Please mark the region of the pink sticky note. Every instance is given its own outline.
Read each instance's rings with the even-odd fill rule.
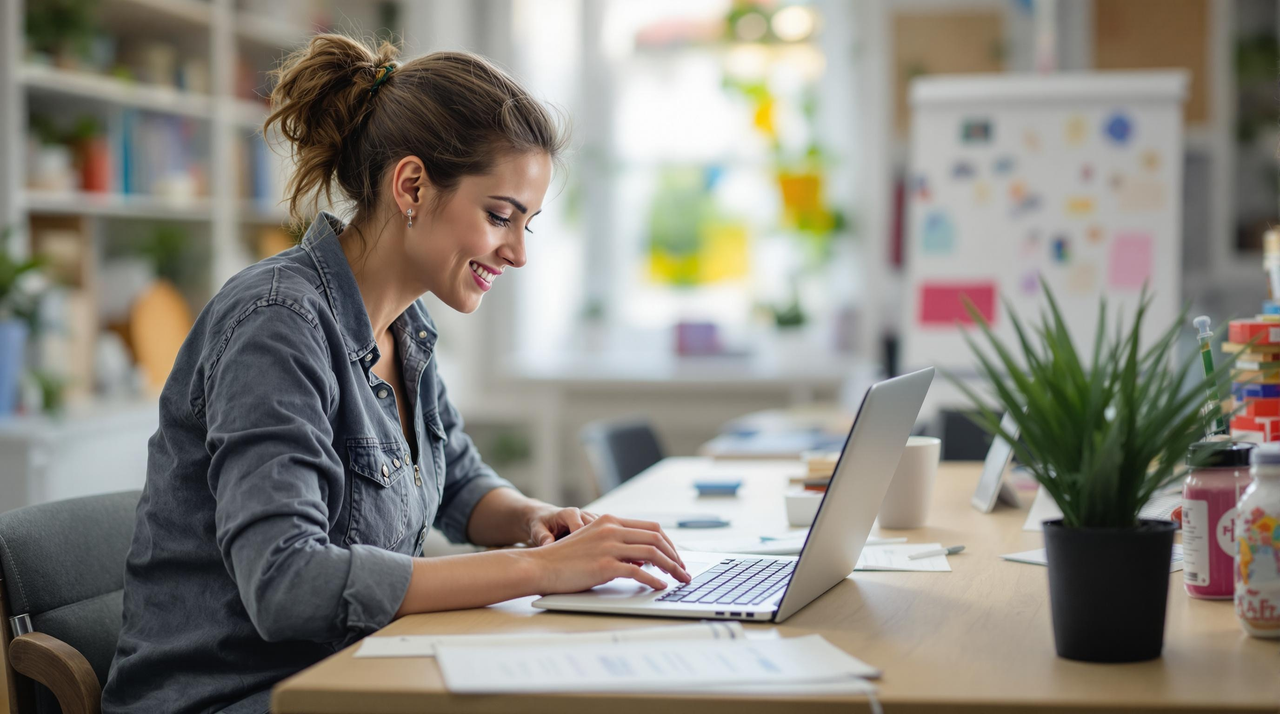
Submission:
[[[1140,289],[1146,281],[1150,278],[1153,258],[1153,242],[1150,234],[1137,232],[1116,234],[1111,244],[1108,273],[1108,282],[1111,288],[1128,289]]]
[[[965,307],[963,298],[968,297],[974,304],[978,312],[989,322],[994,322],[996,315],[996,286],[990,283],[942,284],[923,284],[920,289],[919,318],[920,325],[941,325],[952,326],[957,321],[967,324],[973,323]]]

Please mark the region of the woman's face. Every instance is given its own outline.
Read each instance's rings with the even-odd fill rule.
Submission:
[[[498,163],[489,174],[463,177],[453,195],[445,197],[435,212],[427,208],[406,233],[407,266],[425,283],[426,289],[452,308],[463,313],[470,313],[477,309],[484,294],[501,282],[505,270],[523,266],[526,261],[524,240],[533,230],[529,221],[540,212],[550,180],[551,160],[544,152],[518,154]]]

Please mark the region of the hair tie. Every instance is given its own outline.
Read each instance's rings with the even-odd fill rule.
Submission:
[[[393,63],[376,69],[377,74],[374,82],[368,93],[372,96],[378,89],[389,77],[396,67]]]

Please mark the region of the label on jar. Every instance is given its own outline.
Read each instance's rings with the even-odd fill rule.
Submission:
[[[1184,583],[1188,585],[1201,586],[1208,586],[1210,582],[1210,540],[1208,508],[1208,502],[1203,500],[1183,500],[1182,537],[1184,557]]]
[[[1242,501],[1243,510],[1239,513],[1237,532],[1238,552],[1236,562],[1235,604],[1237,615],[1250,635],[1271,637],[1280,636],[1280,531],[1280,517],[1257,507],[1250,508]]]
[[[1236,552],[1235,539],[1235,527],[1237,508],[1234,507],[1224,512],[1219,519],[1215,531],[1218,545],[1226,557],[1234,557]]]

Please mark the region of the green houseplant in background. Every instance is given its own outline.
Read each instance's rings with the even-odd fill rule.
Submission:
[[[991,352],[981,350],[971,331],[964,334],[989,388],[987,395],[949,374],[949,378],[976,404],[980,426],[1012,443],[1019,458],[1060,508],[1064,518],[1045,523],[1051,606],[1057,653],[1064,658],[1105,662],[1140,661],[1161,655],[1169,572],[1175,526],[1172,522],[1140,519],[1139,511],[1152,495],[1183,475],[1190,446],[1204,438],[1206,421],[1203,411],[1207,386],[1225,387],[1235,358],[1228,359],[1207,377],[1189,378],[1197,352],[1176,366],[1171,358],[1179,330],[1186,327],[1185,314],[1145,350],[1138,339],[1151,300],[1145,290],[1127,330],[1118,316],[1114,333],[1108,329],[1106,298],[1100,302],[1092,356],[1087,363],[1077,351],[1054,298],[1046,285],[1047,311],[1032,332],[1027,330],[1006,301],[1018,346],[1007,348],[971,303],[967,307]],[[1019,430],[1017,436],[1000,428],[1003,412],[1012,414]],[[1190,466],[1209,458],[1212,449],[1198,449]]]
[[[0,418],[11,414],[16,407],[20,380],[23,371],[26,342],[35,318],[35,298],[21,288],[25,277],[40,268],[40,262],[35,259],[16,261],[10,255],[7,248],[10,229],[5,228],[0,234]]]

